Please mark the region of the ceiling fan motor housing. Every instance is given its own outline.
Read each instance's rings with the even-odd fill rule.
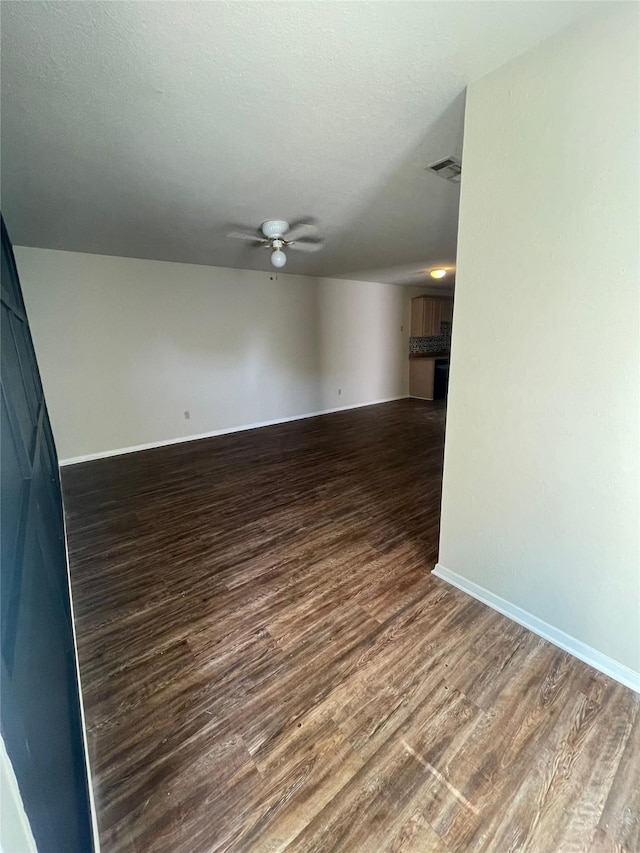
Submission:
[[[268,239],[280,238],[289,231],[289,223],[282,220],[268,220],[262,224],[261,229],[264,236]]]

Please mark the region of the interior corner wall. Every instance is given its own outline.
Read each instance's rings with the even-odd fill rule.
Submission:
[[[398,321],[409,300],[399,286],[326,280],[278,273],[261,272],[20,247],[14,249],[58,452],[62,462],[302,416],[329,408],[361,404],[406,395],[408,389],[407,340]],[[323,377],[322,370],[331,370],[330,380]]]
[[[456,285],[441,523],[439,566],[537,618],[635,673],[640,672],[639,383],[640,348],[639,297],[639,33],[637,4],[612,5],[612,9],[537,46],[470,87],[467,95]]]
[[[371,400],[379,400],[408,395],[408,363],[410,316],[410,298],[404,286],[380,283],[323,278],[319,280],[319,303],[320,405],[323,410],[346,405],[358,405]]]

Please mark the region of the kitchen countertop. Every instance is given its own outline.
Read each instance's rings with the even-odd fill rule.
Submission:
[[[447,351],[440,351],[442,352],[424,353],[410,353],[408,358],[413,359],[419,358],[436,359],[449,358],[451,352]]]

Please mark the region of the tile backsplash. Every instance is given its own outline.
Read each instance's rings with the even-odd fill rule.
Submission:
[[[451,337],[451,322],[441,322],[441,335],[437,336],[421,337],[411,337],[409,341],[410,354],[421,353],[438,352],[450,349]]]

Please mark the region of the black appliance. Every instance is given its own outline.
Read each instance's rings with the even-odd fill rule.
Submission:
[[[439,400],[446,399],[448,387],[449,369],[449,359],[439,359],[435,361],[434,370],[434,400]]]

